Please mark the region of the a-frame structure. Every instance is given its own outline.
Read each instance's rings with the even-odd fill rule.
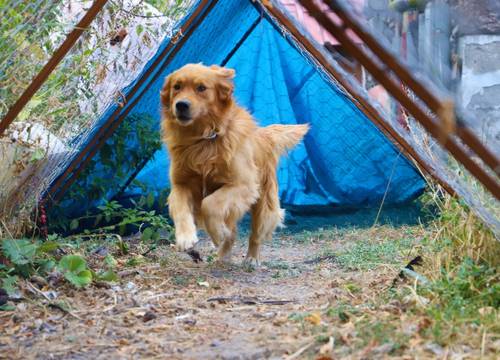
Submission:
[[[249,51],[262,51],[262,44],[258,43],[273,29],[274,35],[279,34],[295,52],[308,61],[310,68],[336,91],[343,107],[348,101],[357,111],[347,111],[346,116],[356,115],[373,123],[381,134],[386,135],[393,152],[383,152],[378,159],[385,158],[392,165],[379,168],[379,174],[390,172],[389,180],[386,176],[378,185],[375,175],[370,188],[365,188],[366,192],[372,192],[377,187],[387,190],[391,187],[401,190],[402,183],[409,186],[400,193],[410,198],[421,190],[423,183],[418,180],[416,174],[409,171],[410,163],[395,166],[394,159],[407,157],[412,159],[423,172],[432,176],[451,194],[462,192],[425,158],[405,136],[363,93],[336,64],[328,52],[308,36],[307,32],[274,1],[226,0],[200,0],[182,21],[175,37],[164,41],[157,54],[147,65],[139,77],[123,91],[125,98],[124,105],[111,107],[98,122],[96,127],[78,154],[48,190],[46,198],[51,201],[59,201],[99,150],[129,115],[143,111],[158,111],[158,87],[166,74],[187,62],[201,61],[231,66],[236,64],[243,68],[241,57]],[[500,195],[498,177],[499,162],[458,120],[455,124],[453,110],[430,93],[423,91],[430,109],[446,122],[453,122],[455,133],[442,133],[438,122],[428,122],[430,126],[425,129],[435,137],[440,137],[447,149],[498,199]],[[381,60],[400,77],[401,81],[422,90],[422,86],[406,71],[402,65],[384,51],[370,35],[340,6],[331,6],[338,1],[327,3],[341,19],[343,26],[333,23],[309,1],[300,1],[322,26],[343,43],[364,66],[390,91],[391,84],[385,83],[380,68],[376,68],[343,36],[348,28],[357,34],[369,48],[382,54]],[[352,199],[352,189],[340,194],[331,194],[336,185],[340,189],[344,184],[336,182],[324,187],[330,180],[330,172],[320,170],[316,161],[313,179],[328,200]],[[460,146],[461,142],[467,144],[493,173],[484,170],[484,166],[478,166]],[[415,109],[412,103],[398,97],[396,93],[391,92],[419,120],[428,120],[426,114]],[[307,118],[307,111],[314,110],[314,105],[297,107],[294,97],[291,102],[291,111],[304,110]],[[368,127],[350,128],[355,140],[360,132],[373,133]],[[296,77],[303,80],[300,86],[306,85],[313,72]],[[310,186],[311,179],[302,176],[303,189]],[[282,68],[293,68],[289,74],[304,68],[294,68],[283,61]],[[282,107],[278,106],[269,115],[281,115]],[[268,48],[282,44],[281,40],[268,42]],[[398,185],[394,174],[405,174]],[[371,162],[377,166],[383,162],[374,157]],[[288,56],[292,53],[284,50],[275,54]],[[324,146],[331,141],[323,138],[319,145]],[[350,164],[344,174],[348,174],[356,164]],[[367,201],[362,195],[362,199],[354,199],[361,204]],[[268,75],[276,75],[271,65]],[[272,52],[268,50],[262,57],[271,56]],[[330,125],[330,132],[336,132],[335,126]],[[287,90],[293,89],[293,84],[287,84]],[[308,101],[317,97],[309,94]],[[136,176],[135,171],[126,182]],[[356,188],[362,189],[369,181]],[[349,135],[345,132],[340,135],[345,138]],[[386,149],[388,145],[376,142]],[[299,164],[292,173],[298,169],[303,164]],[[364,146],[373,141],[373,136]],[[251,69],[246,76],[252,76]],[[454,139],[457,134],[461,141]],[[349,150],[349,145],[341,151]]]

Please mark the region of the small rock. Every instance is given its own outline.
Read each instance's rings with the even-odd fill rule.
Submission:
[[[200,286],[208,288],[210,287],[210,284],[206,281],[199,281],[198,284]]]
[[[125,289],[127,290],[133,294],[137,292],[137,288],[136,284],[130,281],[126,284]]]
[[[58,293],[55,291],[43,291],[43,293],[48,299],[53,300],[57,298],[58,297]]]
[[[191,326],[194,326],[196,323],[197,322],[195,318],[189,313],[181,315],[175,317],[175,320]]]
[[[157,315],[152,311],[147,311],[143,316],[143,322],[148,322],[152,320],[157,318]]]
[[[256,313],[255,312],[254,317],[259,318],[269,319],[274,318],[277,314],[278,313],[272,311],[270,312],[260,313]]]
[[[92,252],[93,254],[104,257],[104,256],[108,255],[109,251],[107,248],[108,247],[100,246]]]
[[[212,347],[217,347],[221,345],[222,345],[222,341],[221,343],[219,340],[215,340],[209,345]]]
[[[394,345],[395,344],[390,343],[386,343],[376,347],[372,350],[374,353],[381,354],[386,354],[388,353],[393,349]]]

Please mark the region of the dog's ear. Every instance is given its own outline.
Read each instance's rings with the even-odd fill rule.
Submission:
[[[171,76],[169,76],[165,78],[164,84],[160,92],[160,96],[162,105],[167,109],[171,108],[170,107],[171,97]]]
[[[231,98],[233,93],[234,87],[233,79],[235,75],[235,70],[218,66],[213,64],[210,68],[216,72],[217,76],[217,82],[216,87],[218,96],[222,102],[228,102]]]

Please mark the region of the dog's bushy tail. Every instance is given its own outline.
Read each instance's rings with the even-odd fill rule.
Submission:
[[[279,156],[299,143],[308,131],[309,129],[309,124],[291,125],[287,125],[275,124],[259,129],[271,143],[273,147],[274,153]]]

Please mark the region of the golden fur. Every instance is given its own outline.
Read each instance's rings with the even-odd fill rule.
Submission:
[[[170,177],[172,189],[169,198],[169,211],[175,225],[176,244],[179,250],[190,249],[197,241],[196,226],[205,229],[218,249],[219,259],[227,259],[237,235],[237,223],[248,210],[252,213],[252,230],[249,241],[247,261],[258,265],[259,247],[263,240],[270,238],[276,227],[283,222],[284,211],[280,208],[276,175],[276,167],[281,154],[298,143],[308,130],[308,125],[272,125],[264,128],[258,127],[249,113],[235,103],[232,95],[234,70],[215,66],[207,67],[200,64],[188,64],[167,77],[161,92],[162,112],[162,133],[171,158]]]

